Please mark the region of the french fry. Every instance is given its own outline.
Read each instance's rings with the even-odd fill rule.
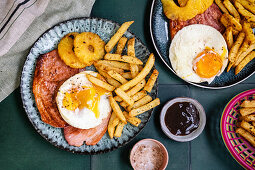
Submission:
[[[238,22],[240,21],[229,14],[225,14],[227,13],[223,14],[220,20],[222,23],[225,22],[227,22],[227,27],[230,26],[234,27],[232,28],[238,31],[242,31],[242,25]]]
[[[239,34],[236,41],[234,43],[231,49],[230,48],[229,56],[228,58],[230,62],[234,63],[236,58],[237,53],[245,37],[245,33],[242,32],[240,33]]]
[[[249,107],[247,108],[252,107],[254,107],[255,109],[255,100],[250,100],[252,101],[246,100],[241,104],[241,107]]]
[[[130,111],[133,109],[135,109],[148,103],[152,100],[152,97],[148,95],[146,95],[146,96],[139,100],[134,103],[134,104],[127,107],[127,110]]]
[[[132,77],[131,72],[126,72],[122,74],[121,75],[126,79],[132,79]]]
[[[151,75],[144,88],[144,90],[145,90],[150,93],[157,79],[159,72],[155,69],[154,69],[152,74]]]
[[[235,74],[237,75],[251,60],[255,58],[255,51],[253,51],[249,53],[240,63],[241,64],[238,64],[235,70]],[[120,85],[119,89],[121,87]]]
[[[120,75],[120,74],[113,70],[111,70],[107,72],[110,76],[118,81],[122,84],[126,83],[127,82],[128,82],[125,78]]]
[[[124,111],[123,113],[126,118],[128,122],[137,127],[138,127],[141,122],[141,120],[140,119],[136,117],[132,117],[128,115],[128,113]]]
[[[255,28],[255,22],[250,22],[251,28]]]
[[[181,7],[187,6],[186,5],[188,1],[189,0],[178,0],[178,2],[180,6]]]
[[[159,98],[156,98],[156,99],[145,105],[138,108],[134,109],[129,112],[129,116],[136,116],[141,114],[159,105],[160,103],[160,102]]]
[[[139,71],[138,65],[134,64],[130,64],[130,69],[132,78],[136,77],[138,75]]]
[[[248,108],[242,108],[240,109],[240,113],[242,116],[246,116],[251,114],[254,113],[255,113],[255,107],[252,107]]]
[[[251,115],[243,116],[241,120],[243,120],[249,122],[255,121],[255,115],[253,114],[249,114]]]
[[[255,15],[250,12],[243,7],[242,4],[237,1],[234,2],[236,8],[240,14],[246,18],[248,22],[255,22]]]
[[[224,34],[223,35],[223,36],[225,39],[227,43],[228,49],[232,49],[231,48],[234,42],[233,37],[233,28],[231,27],[227,27],[227,28]]]
[[[129,98],[131,97],[121,89],[119,88],[118,87],[115,91],[115,92],[121,99],[127,103],[132,106],[134,103],[133,99]]]
[[[243,42],[241,46],[238,51],[238,52],[236,56],[235,63],[234,62],[233,67],[236,67],[243,59],[244,58],[240,58],[242,53],[243,53],[249,48],[249,44],[247,40],[247,37],[246,37]]]
[[[138,69],[140,72],[143,68],[143,66],[142,65],[138,65]]]
[[[127,63],[125,63],[117,61],[102,60],[97,61],[97,64],[101,64],[108,65],[112,67],[114,67],[125,70],[130,70],[130,65]]]
[[[133,56],[125,55],[121,56],[120,54],[115,54],[107,53],[104,57],[105,60],[107,60],[120,61],[132,64],[137,64],[142,65],[143,63],[142,61],[137,58]]]
[[[126,22],[122,24],[118,30],[111,38],[105,46],[105,49],[108,54],[113,48],[119,40],[127,30],[129,27],[134,21],[128,21],[130,22]]]
[[[237,133],[241,136],[245,138],[247,140],[255,147],[255,139],[253,135],[252,135],[248,132],[242,128],[238,128],[236,129],[236,133]]]
[[[107,90],[108,91],[112,91],[116,88],[115,87],[97,78],[91,75],[87,74],[87,77],[90,82],[98,86]]]
[[[116,128],[114,135],[114,137],[121,137],[123,129],[125,125],[125,123],[121,122],[120,121]]]
[[[241,5],[252,13],[255,14],[255,3],[254,2],[252,3],[248,0],[237,0]]]
[[[108,133],[111,139],[113,138],[115,128],[118,124],[119,123],[119,119],[114,112],[112,112],[108,125]]]
[[[115,53],[118,54],[120,54],[121,55],[127,41],[127,38],[125,37],[121,37],[118,43],[117,48]]]
[[[228,10],[226,8],[223,4],[221,0],[215,0],[215,2],[223,12],[224,13],[225,13],[229,14]]]
[[[137,93],[130,97],[134,100],[134,102],[139,100],[148,94],[147,93],[145,90],[143,90]],[[129,106],[126,102],[122,101],[120,104],[121,106],[125,108]]]
[[[233,4],[228,0],[224,0],[223,3],[229,12],[231,14],[236,18],[240,20],[240,16],[238,12],[235,8]]]
[[[120,74],[124,73],[124,70],[120,68],[113,67],[109,65],[103,64],[94,63],[94,66],[106,72],[112,70],[113,70],[119,73]]]
[[[132,88],[128,91],[127,92],[128,95],[131,96],[135,94],[139,91],[144,87],[146,83],[145,79],[142,80]],[[116,99],[114,100],[121,102],[122,100],[117,96],[113,98]]]
[[[124,123],[126,124],[126,122],[127,124],[126,119],[121,110],[119,106],[112,96],[109,96],[110,104],[117,117]]]
[[[134,86],[138,83],[145,78],[152,68],[154,64],[155,60],[155,58],[153,54],[154,53],[151,53],[147,61],[145,66],[141,72],[133,79],[119,87],[120,88],[125,91],[126,90],[127,90]]]
[[[240,123],[240,127],[241,127],[250,133],[254,135],[255,135],[255,127],[249,123],[245,121],[243,121]]]
[[[228,64],[227,71],[228,73],[234,64],[233,62],[229,62]]]
[[[96,68],[99,73],[100,74],[105,78],[108,83],[116,88],[120,86],[122,85],[118,82],[118,81],[114,79],[110,76],[108,75],[109,74],[100,69]]]
[[[235,66],[238,66],[244,59],[247,55],[255,49],[255,43],[251,45],[250,45],[244,52],[239,55],[235,62]],[[247,62],[246,64],[248,64]]]
[[[251,43],[255,43],[255,34],[254,36],[253,31],[250,25],[250,23],[246,22],[244,22],[243,25],[243,31],[245,32],[247,40],[248,41]]]

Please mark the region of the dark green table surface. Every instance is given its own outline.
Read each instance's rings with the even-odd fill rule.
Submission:
[[[167,169],[243,169],[229,154],[222,141],[219,128],[219,124],[222,111],[227,103],[232,97],[241,92],[255,87],[255,74],[244,82],[231,88],[220,90],[210,90],[195,87],[186,83],[178,78],[168,70],[154,50],[150,37],[149,28],[149,17],[152,0],[96,0],[92,12],[91,16],[109,19],[121,23],[125,21],[133,20],[136,22],[131,26],[130,30],[137,35],[156,56],[156,66],[159,71],[159,97],[161,100],[161,105],[154,110],[152,117],[148,123],[139,135],[127,145],[112,152],[100,155],[77,155],[58,149],[42,138],[35,130],[29,121],[23,108],[19,89],[16,89],[13,93],[0,103],[0,169],[52,169],[56,170],[71,169],[87,169],[100,170],[131,169],[129,161],[129,151],[136,142],[144,138],[153,138],[162,142],[168,150],[169,156],[169,163]],[[207,117],[207,124],[202,134],[197,138],[191,142],[181,143],[170,140],[161,130],[159,122],[159,114],[162,107],[168,100],[179,96],[185,96],[195,98],[204,106]]]

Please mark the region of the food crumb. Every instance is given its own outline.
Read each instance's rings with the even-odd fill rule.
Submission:
[[[134,163],[133,167],[134,169],[145,170],[157,170],[162,166],[163,160],[163,154],[160,147],[156,145],[148,145],[142,144],[138,146],[132,158],[132,160]]]

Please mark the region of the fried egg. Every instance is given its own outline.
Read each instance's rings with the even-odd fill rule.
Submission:
[[[91,71],[85,71],[75,75],[67,80],[60,86],[56,99],[58,109],[63,119],[69,124],[74,127],[81,129],[88,129],[93,128],[101,124],[103,119],[109,115],[111,111],[110,103],[108,98],[111,93],[102,88],[94,85],[87,79],[86,75],[89,74],[96,77],[102,79],[98,73]]]
[[[206,82],[211,83],[215,77],[220,75],[225,69],[227,65],[228,61],[228,54],[227,45],[221,33],[214,28],[206,25],[196,24],[185,27],[178,32],[173,39],[169,51],[169,56],[171,64],[174,70],[178,76],[185,80],[197,83]]]

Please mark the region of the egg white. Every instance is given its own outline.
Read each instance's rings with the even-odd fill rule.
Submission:
[[[64,82],[59,89],[56,99],[58,109],[63,119],[69,124],[74,127],[81,129],[88,129],[93,128],[101,124],[103,119],[107,117],[111,112],[110,102],[109,101],[108,96],[110,96],[106,94],[101,96],[100,99],[99,106],[98,104],[100,114],[98,119],[95,117],[95,113],[87,108],[80,109],[78,108],[74,111],[66,109],[63,105],[63,100],[66,92],[68,92],[72,89],[77,89],[82,88],[82,86],[92,87],[92,83],[87,79],[86,74],[91,74],[89,75],[97,76],[98,73],[91,71],[85,71],[75,75]]]
[[[221,33],[214,28],[210,26],[199,24],[195,24],[193,25],[187,26],[177,32],[171,43],[169,50],[169,56],[171,64],[174,70],[178,76],[185,80],[197,83],[206,82],[210,83],[214,80],[215,76],[210,78],[202,78],[198,75],[197,75],[193,69],[193,61],[195,57],[207,47],[211,48],[220,55],[223,53],[223,46],[227,51],[227,45]],[[228,61],[228,50],[223,58],[223,65],[221,69],[216,76],[219,76],[225,69],[227,65]]]

